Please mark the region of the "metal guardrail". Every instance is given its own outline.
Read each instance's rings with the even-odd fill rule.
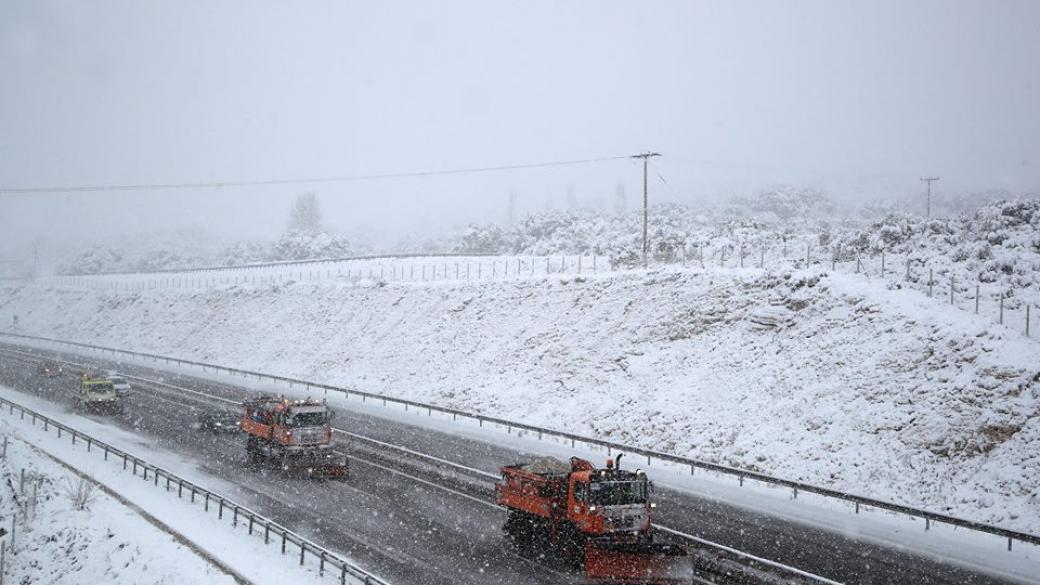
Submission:
[[[712,576],[712,583],[719,584],[747,585],[749,575],[768,575],[776,578],[778,572],[795,580],[783,582],[788,584],[801,582],[805,579],[811,582],[827,585],[841,585],[841,583],[803,570],[742,551],[725,545],[669,528],[658,523],[657,528],[678,538],[696,544],[700,552],[695,551],[701,572]],[[352,441],[374,445],[378,449],[385,449],[405,457],[394,458],[395,463],[411,457],[424,462],[429,462],[455,479],[468,476],[472,479],[497,482],[501,475],[473,468],[445,459],[340,429],[333,428],[333,433],[347,435]],[[143,377],[126,375],[130,379],[203,397],[207,399],[237,405],[237,401]],[[30,355],[39,360],[49,359],[39,354],[16,351],[17,354]],[[84,364],[57,359],[61,363],[76,367],[88,367]],[[703,553],[710,550],[716,557],[706,557]],[[357,452],[352,452],[351,457],[358,459]]]
[[[280,538],[282,555],[288,554],[288,547],[299,548],[298,562],[300,566],[304,565],[308,554],[319,562],[319,575],[331,569],[338,571],[340,584],[389,585],[387,581],[375,576],[333,552],[246,507],[126,452],[8,399],[0,397],[0,413],[5,405],[10,415],[18,411],[22,420],[29,416],[34,426],[42,421],[44,430],[56,429],[59,438],[65,433],[69,436],[73,445],[80,441],[86,444],[87,451],[101,450],[106,461],[111,457],[122,460],[123,468],[146,481],[151,480],[157,488],[164,481],[167,493],[176,487],[178,499],[188,494],[193,505],[198,498],[203,500],[204,511],[209,512],[211,507],[216,507],[219,520],[229,513],[234,527],[248,522],[249,536],[262,531],[265,544],[270,544],[273,536],[276,541]]]
[[[508,433],[515,429],[537,434],[539,440],[546,436],[569,440],[573,448],[578,443],[607,449],[608,453],[615,451],[639,455],[646,458],[648,467],[654,459],[689,467],[691,475],[697,468],[735,477],[741,487],[747,479],[769,485],[790,488],[795,498],[802,492],[851,503],[858,514],[861,506],[889,511],[924,520],[927,531],[934,522],[1006,538],[1009,552],[1014,541],[1040,546],[1040,536],[858,495],[756,472],[575,434],[436,405],[272,374],[171,357],[38,336],[0,332],[0,336],[4,336],[39,341],[144,359],[171,364],[184,365],[257,379],[285,383],[292,388],[298,386],[307,389],[315,389],[342,393],[345,397],[358,396],[365,402],[369,399],[387,404],[395,404],[410,408],[449,415],[456,421],[459,417],[477,421],[482,428],[485,423],[506,427]]]

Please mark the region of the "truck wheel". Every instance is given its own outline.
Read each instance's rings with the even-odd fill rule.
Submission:
[[[569,524],[561,530],[559,543],[564,560],[569,564],[575,567],[582,568],[585,564],[585,548],[587,537],[577,529],[574,525]]]
[[[251,436],[247,438],[246,444],[247,458],[249,465],[257,467],[261,464],[261,456],[259,450],[259,446],[256,439]]]

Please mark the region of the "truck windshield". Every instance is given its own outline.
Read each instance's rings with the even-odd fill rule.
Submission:
[[[294,414],[286,420],[291,427],[303,427],[322,426],[328,423],[328,412],[307,412]]]
[[[591,503],[595,505],[606,506],[622,505],[643,504],[647,502],[647,483],[643,481],[598,481],[590,483]]]

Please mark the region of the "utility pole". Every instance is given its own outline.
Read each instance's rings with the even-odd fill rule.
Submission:
[[[920,180],[927,183],[926,215],[927,218],[930,218],[930,210],[931,192],[932,182],[940,180],[940,177],[922,177]]]
[[[648,263],[648,238],[647,236],[648,230],[648,158],[662,156],[658,153],[648,151],[644,153],[632,156],[631,158],[638,158],[643,160],[643,190],[644,194],[643,205],[642,246],[642,255],[644,268]]]

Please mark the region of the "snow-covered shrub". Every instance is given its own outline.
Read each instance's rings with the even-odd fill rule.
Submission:
[[[348,240],[340,235],[327,232],[314,233],[300,232],[291,232],[286,234],[275,243],[267,255],[267,261],[286,261],[349,257],[355,254],[354,249]]]

